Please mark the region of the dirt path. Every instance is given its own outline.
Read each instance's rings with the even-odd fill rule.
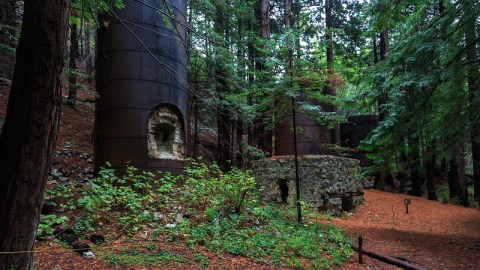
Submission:
[[[333,218],[332,222],[343,228],[354,238],[360,235],[364,237],[364,248],[386,255],[402,257],[417,263],[421,266],[436,269],[480,269],[480,210],[472,209],[431,201],[421,198],[372,190],[365,190],[365,203],[358,208],[352,215],[341,218]],[[351,263],[340,269],[393,269],[395,268],[371,259],[367,260],[367,264],[363,266],[353,263],[358,257],[354,255]],[[411,199],[412,203],[409,207],[409,215],[406,214],[404,203],[405,198]]]

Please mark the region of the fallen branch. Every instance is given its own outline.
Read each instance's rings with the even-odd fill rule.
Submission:
[[[378,253],[371,251],[364,250],[352,245],[352,248],[356,251],[360,253],[389,264],[401,267],[404,269],[413,270],[426,270],[429,268],[426,268],[414,265],[402,260],[400,260],[390,256],[382,255]]]

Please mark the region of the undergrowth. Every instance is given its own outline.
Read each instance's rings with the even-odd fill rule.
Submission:
[[[131,238],[157,241],[158,239],[185,244],[194,250],[200,245],[220,254],[226,252],[236,255],[253,258],[258,261],[269,264],[319,269],[341,263],[351,255],[350,241],[336,226],[319,224],[318,220],[322,218],[316,210],[303,202],[305,224],[296,223],[296,210],[293,204],[285,205],[262,204],[259,200],[259,190],[250,172],[234,169],[227,173],[223,173],[218,166],[191,161],[182,179],[166,174],[160,178],[151,173],[140,171],[129,165],[126,174],[120,178],[116,176],[114,170],[108,166],[100,171],[99,176],[91,180],[88,185],[76,187],[79,197],[71,196],[72,190],[67,188],[59,188],[49,192],[47,196],[61,202],[62,207],[75,213],[73,217],[68,218],[57,215],[42,219],[41,230],[50,235],[53,231],[50,227],[71,225],[79,234],[84,235],[92,232],[101,233],[112,239],[122,234]],[[142,252],[105,253],[102,257],[112,263],[131,264],[140,264],[139,261],[159,264],[171,261],[187,263],[191,260],[184,260],[167,252],[156,251],[155,244],[151,244]],[[209,262],[200,253],[195,260],[205,266]],[[176,181],[183,181],[184,185],[176,185]],[[146,256],[150,259],[139,259]]]

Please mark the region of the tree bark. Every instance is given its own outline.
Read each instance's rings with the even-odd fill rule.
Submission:
[[[387,59],[388,49],[388,30],[384,30],[380,35],[380,61],[383,61]],[[383,90],[380,98],[378,102],[379,104],[379,120],[380,122],[385,120],[387,115],[387,111],[384,107],[384,105],[386,105],[388,97],[387,93]]]
[[[435,185],[436,175],[435,162],[436,164],[435,146],[435,142],[433,142],[428,146],[427,151],[427,155],[426,167],[427,187],[428,195],[428,199],[431,200],[437,200]]]
[[[469,202],[468,201],[468,196],[466,179],[465,174],[465,169],[464,148],[464,144],[463,139],[459,138],[456,140],[455,147],[455,155],[456,171],[458,182],[457,181],[458,191],[458,196],[460,203],[464,206],[468,206]]]
[[[86,69],[88,76],[88,81],[89,83],[93,83],[93,78],[92,74],[93,68],[93,63],[92,59],[90,42],[91,42],[90,28],[90,24],[87,20],[85,23],[85,33],[84,31],[85,37],[85,45]]]
[[[15,54],[14,51],[15,47],[15,43],[13,38],[15,35],[15,29],[16,25],[15,20],[15,10],[16,0],[0,0],[0,44],[6,48],[0,47],[0,78],[5,78],[11,81],[13,74],[13,70],[15,58]]]
[[[266,40],[267,39],[270,37],[271,30],[270,29],[270,25],[269,6],[269,0],[260,0],[261,2],[260,8],[261,18],[261,37]]]
[[[332,96],[336,96],[336,91],[332,84],[332,82],[330,79],[333,75],[334,54],[333,49],[333,31],[332,27],[333,19],[332,14],[333,0],[325,0],[325,12],[326,34],[327,46],[326,50],[327,66],[327,72],[329,77],[325,84],[325,88],[324,93]],[[333,129],[331,129],[331,144],[340,144],[340,127],[337,121],[335,121]],[[333,104],[329,104],[327,109],[329,112],[336,113],[338,108]]]
[[[409,141],[410,145],[411,144],[410,148],[412,153],[411,158],[412,159],[409,163],[411,164],[410,171],[411,182],[412,184],[411,189],[408,193],[411,195],[420,197],[421,196],[422,196],[420,179],[418,162],[420,157],[420,146],[418,137],[414,136]]]
[[[54,0],[50,1],[36,0],[25,1],[25,8],[21,34],[18,49],[15,69],[5,122],[0,139],[0,182],[2,186],[0,193],[0,252],[20,252],[0,255],[0,269],[17,269],[22,270],[33,269],[33,250],[47,176],[51,168],[51,163],[59,122],[61,102],[61,77],[64,59],[64,49],[69,15],[68,8],[70,4],[69,0]]]
[[[458,172],[457,168],[457,164],[454,156],[449,162],[448,178],[449,192],[449,198],[452,199],[456,197],[458,197],[458,176],[457,172]]]
[[[384,30],[380,35],[380,42],[379,46],[380,56],[380,61],[383,61],[387,59],[388,49],[388,30]],[[378,105],[379,123],[385,120],[387,115],[387,111],[385,107],[388,97],[386,92],[382,89],[380,97],[378,101]],[[385,186],[385,179],[387,174],[386,167],[385,163],[381,169],[381,170],[377,175],[377,180],[375,184],[375,188]],[[378,87],[382,87],[381,85]]]
[[[77,97],[77,89],[78,91],[77,82],[77,77],[76,73],[77,67],[77,60],[79,56],[79,48],[78,44],[79,36],[77,23],[74,21],[71,25],[70,34],[70,45],[69,66],[70,70],[69,75],[69,90],[68,94],[67,103],[69,105],[75,106]]]
[[[217,162],[223,171],[229,171],[231,166],[231,126],[232,125],[231,112],[227,109],[223,107],[218,109],[217,120]],[[219,76],[215,76],[216,84],[216,91],[218,94],[220,100],[224,100],[226,95],[229,94],[228,74],[221,63],[216,63],[214,69],[215,73]],[[225,22],[222,16],[217,14],[214,20],[214,30],[223,37],[224,41],[228,42],[229,38],[229,31],[225,31]],[[226,55],[222,55],[219,49],[214,56],[220,58]]]

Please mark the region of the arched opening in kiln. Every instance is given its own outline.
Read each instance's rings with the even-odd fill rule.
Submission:
[[[160,123],[162,124],[158,124],[155,128],[155,140],[157,145],[157,149],[161,152],[167,152],[173,154],[173,149],[175,133],[175,127],[167,123]]]
[[[355,205],[353,201],[353,196],[349,195],[341,197],[342,204],[341,207],[343,211],[348,211],[346,212],[352,211],[355,207]]]
[[[283,203],[287,203],[288,201],[289,191],[288,184],[286,179],[281,179],[278,184],[279,184],[280,197],[281,201],[279,202]]]
[[[183,159],[184,143],[184,131],[181,114],[176,109],[166,105],[159,107],[152,112],[149,119],[148,128],[148,152],[150,157],[157,159]]]

